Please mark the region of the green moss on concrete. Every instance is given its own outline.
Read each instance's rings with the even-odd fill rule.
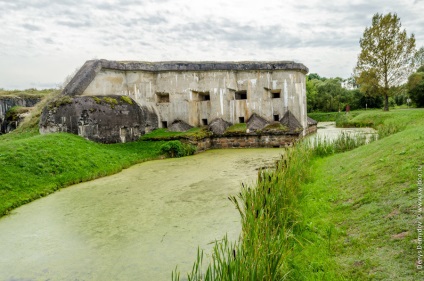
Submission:
[[[117,106],[118,104],[118,100],[114,98],[110,97],[103,97],[102,100],[104,102],[107,104],[109,104],[112,109],[114,109],[116,104]]]
[[[133,101],[130,97],[126,96],[121,96],[121,100],[126,103],[132,105],[133,103]]]
[[[70,104],[72,103],[72,98],[69,96],[61,95],[59,96],[58,96],[48,104],[48,108],[51,109],[56,108],[54,107],[59,107],[63,105]]]
[[[285,126],[278,122],[273,123],[269,124],[262,129],[261,132],[270,132],[281,133],[289,131],[289,128],[286,126]]]
[[[237,135],[246,134],[247,126],[247,124],[245,123],[237,123],[239,124],[235,124],[227,128],[225,132],[224,131],[224,135]]]

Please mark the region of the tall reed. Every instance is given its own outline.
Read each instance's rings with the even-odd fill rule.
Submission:
[[[320,157],[352,149],[366,143],[365,136],[343,134],[333,140],[316,138],[313,142],[303,141],[292,148],[288,148],[277,163],[275,169],[269,170],[260,170],[255,187],[250,187],[242,184],[241,192],[236,196],[230,196],[229,200],[235,205],[241,215],[242,231],[238,241],[231,243],[227,238],[215,243],[210,260],[205,261],[203,252],[198,250],[197,259],[193,265],[192,272],[188,274],[187,279],[195,281],[222,280],[292,280],[296,275],[291,260],[303,243],[307,242],[302,236],[304,222],[300,211],[301,197],[301,185],[311,178],[310,161],[315,157]],[[179,280],[180,276],[177,269],[172,274],[172,280]]]

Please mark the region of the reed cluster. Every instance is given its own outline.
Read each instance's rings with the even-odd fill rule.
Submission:
[[[294,280],[299,277],[293,262],[304,243],[309,243],[307,239],[303,234],[305,223],[301,210],[302,198],[302,185],[312,178],[310,164],[312,159],[350,150],[367,143],[366,137],[362,135],[343,133],[337,139],[316,138],[312,141],[302,141],[292,148],[286,149],[280,160],[276,164],[274,169],[259,170],[256,185],[252,187],[242,184],[241,192],[236,196],[230,196],[229,200],[234,204],[241,216],[242,231],[239,240],[232,243],[228,241],[227,237],[215,243],[210,259],[205,263],[204,253],[199,249],[191,273],[186,277],[189,280]],[[172,280],[180,280],[180,274],[177,269],[172,274]]]

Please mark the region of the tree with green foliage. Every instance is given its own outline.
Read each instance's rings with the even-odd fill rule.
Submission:
[[[306,87],[307,105],[307,111],[310,112],[317,110],[316,103],[317,97],[318,95],[316,87],[313,81],[314,80],[307,79],[306,82]]]
[[[357,65],[355,69],[356,79],[362,93],[373,96],[381,95],[384,99],[384,110],[389,111],[389,97],[392,88],[402,84],[407,78],[412,71],[415,62],[414,57],[416,53],[415,46],[415,38],[413,33],[409,38],[405,29],[401,31],[401,25],[400,18],[395,14],[390,13],[385,15],[376,13],[373,17],[372,22],[372,26],[366,28],[360,41],[361,52],[358,57]]]
[[[410,76],[409,75],[407,86],[408,90],[411,100],[415,103],[417,107],[424,107],[424,65],[423,65],[414,73]]]
[[[424,47],[422,47],[416,52],[415,57],[415,64],[417,67],[421,67],[424,66]]]

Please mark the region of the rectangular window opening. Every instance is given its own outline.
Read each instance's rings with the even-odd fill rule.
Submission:
[[[166,121],[162,121],[162,128],[168,128],[168,122]]]
[[[281,90],[279,89],[277,90],[273,90],[271,91],[271,95],[273,99],[280,98],[281,98]]]
[[[236,91],[235,94],[235,99],[238,100],[246,100],[247,98],[247,91],[245,90],[241,90],[243,91]]]
[[[210,99],[210,92],[208,91],[203,92],[199,91],[192,90],[193,96],[195,101],[209,101]]]
[[[273,115],[274,121],[279,121],[279,115],[277,114],[278,115]]]
[[[209,92],[200,92],[199,95],[199,100],[202,101],[208,101],[210,100],[210,96]]]
[[[156,93],[157,98],[157,102],[160,103],[168,103],[170,102],[169,93],[159,92]]]
[[[208,120],[206,119],[202,119],[202,124],[203,126],[207,126],[208,124]]]
[[[245,118],[243,117],[239,117],[239,123],[245,123]]]

